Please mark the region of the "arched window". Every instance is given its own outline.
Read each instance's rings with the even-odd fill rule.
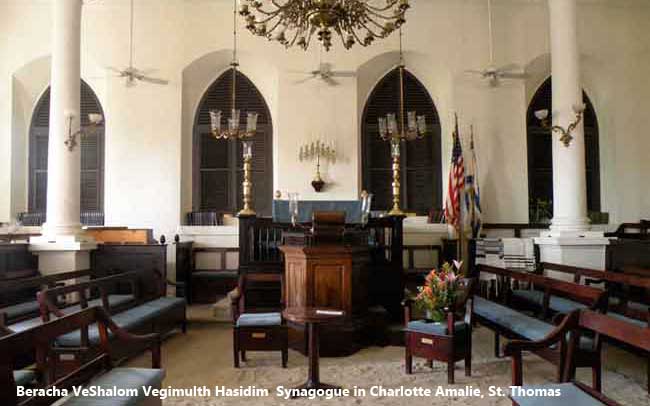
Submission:
[[[527,115],[527,139],[528,161],[529,197],[531,217],[530,221],[540,220],[535,215],[539,200],[542,204],[553,202],[553,173],[552,140],[550,131],[541,127],[541,123],[534,115],[535,111],[546,109],[552,112],[552,82],[550,76],[540,87],[535,94],[530,104]],[[588,210],[592,212],[599,212],[601,207],[600,202],[599,132],[597,118],[592,104],[586,93],[582,92],[586,109],[584,115],[587,198]],[[549,205],[549,214],[552,218],[552,205]]]
[[[435,106],[427,90],[415,76],[405,70],[404,82],[406,111],[415,111],[419,115],[425,115],[428,126],[428,134],[422,139],[410,141],[403,144],[401,161],[402,179],[402,188],[401,205],[404,210],[422,215],[428,214],[431,209],[440,209],[442,204],[441,145],[441,131],[439,117]],[[366,104],[363,116],[362,131],[363,187],[374,195],[373,210],[389,210],[392,205],[392,165],[389,142],[380,140],[378,129],[378,118],[390,113],[399,114],[399,69],[395,69],[387,74],[375,87]]]
[[[28,207],[30,213],[45,213],[47,201],[47,183],[48,145],[50,114],[50,88],[48,87],[39,100],[34,111],[30,127],[29,150],[29,178]],[[82,222],[94,225],[103,224],[104,201],[103,197],[104,173],[104,123],[102,123],[97,130],[81,137],[81,200]],[[89,126],[88,114],[94,113],[103,115],[103,110],[97,97],[89,85],[82,81],[81,86],[81,110],[82,128]],[[94,213],[88,216],[84,213]]]
[[[241,142],[214,138],[210,131],[210,110],[221,110],[225,116],[230,116],[231,104],[232,70],[228,70],[221,75],[208,89],[200,102],[195,119],[194,127],[193,168],[193,211],[213,211],[235,213],[243,206],[242,199],[243,164]],[[259,215],[270,215],[273,189],[272,174],[272,124],[270,112],[264,98],[252,82],[239,71],[237,77],[236,96],[237,108],[242,111],[242,126],[245,126],[246,112],[258,112],[258,130],[253,140],[253,161],[252,165],[253,191],[253,207]]]

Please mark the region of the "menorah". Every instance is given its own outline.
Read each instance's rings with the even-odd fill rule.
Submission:
[[[321,140],[315,140],[300,146],[299,153],[299,158],[301,162],[308,160],[312,161],[316,160],[316,174],[311,184],[316,192],[320,192],[323,188],[325,184],[321,176],[320,169],[320,165],[321,159],[326,160],[333,164],[336,160],[336,150],[333,141],[325,142]]]

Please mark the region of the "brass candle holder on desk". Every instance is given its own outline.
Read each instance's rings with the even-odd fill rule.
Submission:
[[[308,160],[316,160],[316,174],[311,184],[316,192],[321,192],[326,182],[322,178],[320,171],[320,167],[321,159],[327,160],[331,163],[336,162],[336,150],[332,141],[327,143],[320,140],[316,140],[301,146],[299,152],[299,158],[301,162]]]

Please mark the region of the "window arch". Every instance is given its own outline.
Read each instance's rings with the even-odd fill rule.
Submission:
[[[193,211],[213,211],[235,213],[242,208],[242,197],[243,165],[241,143],[214,138],[210,131],[210,110],[221,110],[227,117],[231,108],[232,69],[229,69],[213,82],[204,95],[199,105],[194,122],[193,139]],[[272,122],[271,115],[265,100],[257,88],[245,75],[238,71],[236,88],[237,108],[243,112],[258,112],[257,132],[253,139],[253,161],[252,166],[253,188],[253,206],[259,215],[271,215],[273,193],[272,166]],[[243,113],[241,125],[245,125],[246,117]]]
[[[404,77],[405,103],[405,111],[416,111],[418,115],[425,115],[428,126],[428,134],[422,139],[407,142],[403,144],[401,161],[402,179],[401,207],[406,211],[415,212],[421,215],[428,214],[431,209],[439,209],[442,205],[441,142],[441,130],[438,112],[427,90],[417,78],[406,69]],[[399,67],[384,76],[371,93],[364,110],[362,122],[362,135],[363,187],[374,195],[373,210],[389,210],[392,205],[391,170],[392,165],[389,142],[380,140],[378,129],[378,118],[390,113],[399,113]]]
[[[29,177],[28,208],[30,213],[45,213],[47,202],[47,181],[48,147],[50,115],[50,87],[48,87],[37,103],[31,120],[29,140]],[[96,130],[81,137],[81,200],[82,222],[91,225],[103,224],[103,215],[82,215],[89,212],[103,214],[104,208],[104,144],[105,122],[102,122]],[[88,114],[100,114],[104,116],[102,107],[96,95],[87,83],[82,80],[81,85],[81,121],[82,128],[89,126]]]
[[[539,88],[533,97],[527,112],[527,143],[528,157],[529,209],[533,212],[539,199],[549,202],[553,201],[553,175],[552,140],[550,131],[542,128],[540,121],[535,117],[534,113],[539,110],[546,109],[552,112],[552,80],[550,76]],[[599,136],[598,122],[593,105],[585,92],[583,92],[583,97],[586,108],[584,114],[585,149],[586,167],[587,201],[588,211],[599,212],[601,208],[600,185]],[[550,208],[552,216],[552,204]]]

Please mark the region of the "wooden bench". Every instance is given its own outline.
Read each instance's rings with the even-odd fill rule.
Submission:
[[[228,269],[227,264],[228,254],[238,254],[239,248],[211,247],[195,247],[193,242],[181,242],[177,234],[175,238],[176,254],[177,284],[181,285],[183,293],[189,304],[198,303],[215,303],[219,296],[224,296],[237,286],[239,276],[237,269]],[[219,255],[218,265],[210,269],[200,269],[196,268],[197,256],[204,254]]]
[[[76,271],[44,276],[37,276],[4,281],[0,281],[0,292],[3,297],[7,299],[0,303],[0,325],[8,326],[22,321],[38,317],[40,314],[36,293],[43,288],[54,287],[67,281],[76,279],[89,277],[91,274],[91,270]]]
[[[608,307],[608,311],[624,315],[641,320],[646,320],[650,304],[642,303],[630,300],[629,290],[636,289],[643,291],[650,291],[650,269],[645,274],[643,269],[636,267],[630,267],[626,268],[626,272],[620,272],[604,271],[558,264],[542,262],[539,265],[538,273],[546,275],[549,271],[570,275],[574,283],[590,285],[599,284],[603,284],[608,293],[609,300]]]
[[[628,293],[631,289],[650,290],[650,278],[642,276],[644,273],[635,268],[626,273],[604,271],[551,263],[540,263],[538,272],[543,273],[550,271],[570,275],[576,284],[584,283],[589,285],[596,284],[604,284],[608,297],[607,312],[610,317],[641,327],[650,324],[650,305],[628,300]],[[648,390],[650,393],[650,354],[648,354],[647,370],[648,380]],[[614,341],[614,343],[626,349],[630,349],[626,344]]]
[[[116,325],[127,331],[140,334],[155,333],[164,335],[179,327],[186,333],[186,301],[180,298],[161,296],[157,298],[149,298],[141,294],[141,273],[130,272],[68,286],[46,289],[39,294],[42,322],[47,322],[53,317],[63,317],[73,309],[84,309],[96,304],[111,314]],[[97,325],[60,336],[53,345],[53,351],[60,355],[68,354],[74,357],[73,365],[77,366],[90,356],[93,356],[101,341],[100,331]],[[137,354],[143,349],[136,346],[121,345],[113,354],[118,358],[126,358]],[[61,309],[57,307],[57,298],[72,294],[79,298],[79,303],[72,307]],[[131,291],[129,295],[112,293],[126,285],[130,286]],[[65,368],[70,363],[65,363]]]
[[[515,280],[531,283],[544,289],[544,303],[548,306],[555,294],[570,295],[585,307],[589,304],[591,308],[604,311],[606,295],[602,290],[590,287],[577,285],[530,273],[509,270],[481,265],[478,271],[496,274],[500,280],[502,294],[499,296],[503,304],[487,300],[478,296],[474,297],[472,314],[478,322],[494,331],[494,342],[495,356],[500,356],[500,335],[510,339],[532,341],[539,341],[544,339],[555,330],[555,325],[528,315],[507,306],[508,299],[507,292],[511,283]],[[601,365],[600,358],[593,355],[600,352],[599,340],[592,340],[586,337],[581,341],[580,350],[575,353],[577,366],[592,368],[594,387],[600,388],[601,382]],[[557,379],[561,382],[566,355],[566,340],[552,348],[540,348],[535,354],[557,366]]]
[[[93,402],[117,406],[136,405],[162,405],[161,399],[152,397],[146,397],[142,390],[142,386],[161,387],[165,372],[161,370],[160,339],[159,334],[134,335],[118,327],[102,307],[91,307],[25,331],[0,338],[0,403],[4,406],[23,406],[50,405],[56,402],[69,406],[93,404]],[[52,361],[51,344],[59,337],[68,333],[88,328],[90,326],[97,326],[100,336],[99,352],[93,358],[60,379],[56,378],[50,367]],[[152,369],[136,368],[114,368],[111,359],[112,348],[109,339],[110,334],[115,338],[115,342],[126,343],[139,342],[147,346],[152,352]],[[50,389],[48,396],[25,396],[19,399],[17,387],[23,382],[14,369],[14,359],[23,353],[37,353],[34,369],[35,375],[41,379],[40,388],[45,390]],[[97,386],[103,389],[112,389],[115,385],[121,389],[137,389],[138,397],[126,396],[83,398],[72,396],[62,401],[62,388],[72,394],[72,387],[80,385]],[[60,391],[50,390],[55,387]]]
[[[523,384],[522,354],[526,351],[538,351],[551,348],[566,341],[567,333],[570,337],[566,355],[567,361],[562,372],[562,384],[536,385],[530,388],[559,391],[560,396],[554,397],[525,396],[511,395],[514,406],[538,406],[595,405],[618,406],[618,404],[601,393],[599,387],[590,388],[580,382],[570,381],[575,378],[576,355],[580,350],[581,337],[584,331],[589,331],[597,337],[607,337],[650,353],[650,327],[641,327],[589,310],[579,310],[566,316],[564,320],[553,332],[543,339],[534,342],[528,341],[512,341],[506,345],[505,352],[512,357],[512,385],[524,389],[528,389]]]

